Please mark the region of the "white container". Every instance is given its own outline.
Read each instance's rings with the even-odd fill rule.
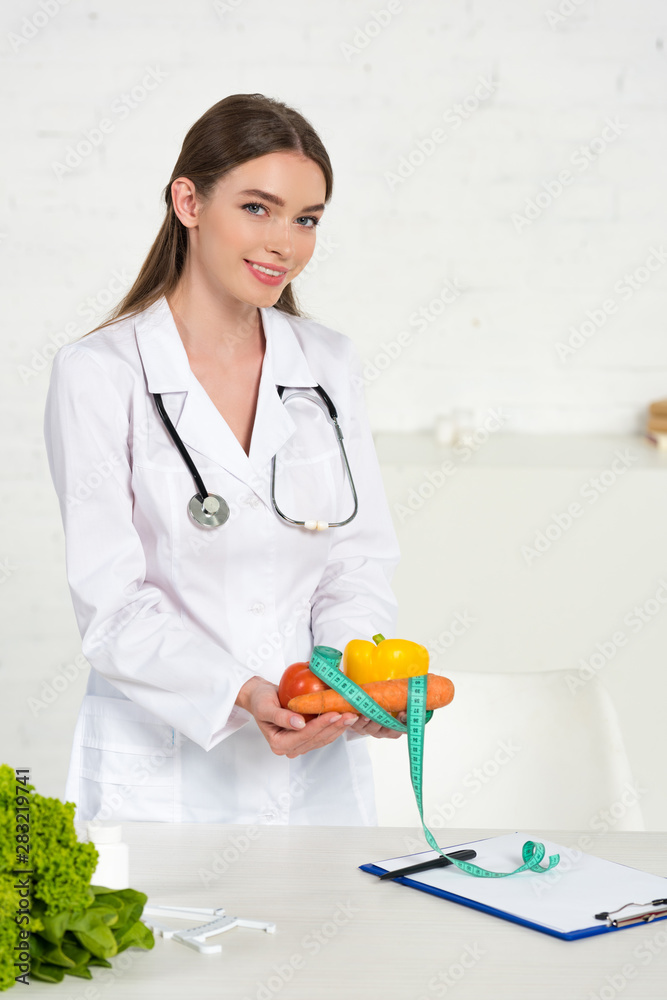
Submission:
[[[129,888],[129,852],[128,845],[122,841],[122,829],[120,825],[109,825],[92,821],[87,824],[89,842],[93,843],[98,851],[99,855],[97,866],[91,877],[91,884],[106,887],[112,889],[122,889]]]

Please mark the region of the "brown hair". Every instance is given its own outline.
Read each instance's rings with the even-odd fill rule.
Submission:
[[[277,100],[256,93],[230,95],[209,108],[191,127],[187,133],[169,182],[163,192],[166,205],[165,218],[133,285],[108,319],[83,336],[105,327],[126,315],[133,315],[146,309],[162,295],[168,295],[176,287],[184,266],[188,250],[187,229],[178,218],[173,207],[171,185],[176,178],[184,176],[192,181],[199,197],[205,201],[218,181],[224,174],[245,162],[272,152],[295,151],[311,159],[321,167],[326,183],[325,203],[329,201],[333,187],[333,172],[327,152],[311,124],[296,110]],[[292,287],[288,282],[274,306],[295,317],[303,315],[295,299]]]

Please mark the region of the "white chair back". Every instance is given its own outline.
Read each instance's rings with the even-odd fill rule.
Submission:
[[[640,801],[644,790],[634,781],[612,699],[597,677],[572,690],[564,670],[533,673],[479,673],[450,671],[456,694],[450,705],[435,712],[425,731],[424,776],[424,819],[440,844],[439,828],[459,828],[585,830],[595,837],[608,831],[645,830]],[[406,736],[396,740],[368,739],[375,777],[379,825],[421,827],[410,778]]]

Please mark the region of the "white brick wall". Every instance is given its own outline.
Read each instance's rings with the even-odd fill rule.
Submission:
[[[667,339],[664,335],[667,269],[663,264],[567,362],[557,357],[556,346],[612,293],[615,282],[640,267],[665,232],[664,155],[667,150],[665,20],[659,0],[638,3],[512,0],[442,4],[432,2],[317,5],[246,0],[189,5],[186,17],[182,4],[74,3],[45,0],[6,8],[0,40],[5,86],[4,133],[12,154],[5,162],[6,197],[0,219],[6,294],[6,393],[10,410],[31,421],[46,389],[48,366],[28,388],[15,371],[71,321],[80,335],[89,327],[77,311],[88,296],[99,299],[99,316],[114,299],[103,294],[114,270],[135,275],[162,216],[160,197],[186,129],[207,107],[228,93],[258,90],[295,104],[313,121],[328,146],[335,170],[335,192],[319,234],[338,244],[326,260],[298,283],[303,304],[315,317],[352,335],[364,358],[372,359],[449,280],[457,279],[465,292],[409,344],[379,378],[368,380],[368,400],[374,427],[382,430],[427,428],[452,406],[505,404],[512,414],[510,429],[529,431],[635,430],[640,427],[647,402],[667,391]],[[113,124],[98,148],[61,179],[51,166],[105,117]],[[158,68],[165,78],[121,118],[119,101],[150,69]],[[387,179],[438,127],[442,130],[422,164],[393,187]],[[585,167],[575,151],[599,138],[608,119],[619,123]],[[564,169],[572,179],[555,198],[544,191]],[[516,218],[538,197],[536,217],[517,231]]]
[[[0,54],[3,83],[3,194],[0,211],[3,316],[1,393],[3,426],[3,525],[0,560],[10,562],[0,590],[8,615],[0,679],[8,695],[0,728],[0,760],[20,747],[58,795],[84,678],[78,677],[49,709],[35,717],[25,701],[80,651],[64,575],[62,533],[43,446],[42,417],[54,342],[78,337],[104,318],[117,299],[118,274],[129,283],[141,264],[162,218],[161,197],[186,130],[208,107],[229,93],[258,91],[294,104],[312,121],[329,149],[335,172],[334,198],[317,237],[334,247],[298,284],[307,312],[352,336],[363,358],[373,363],[406,330],[412,339],[377,377],[369,377],[367,396],[373,427],[385,431],[426,429],[452,408],[506,407],[509,430],[533,432],[631,432],[640,428],[647,402],[667,394],[667,266],[662,265],[626,300],[613,288],[626,272],[635,272],[665,237],[666,70],[664,8],[660,1],[472,0],[320,4],[258,0],[174,2],[15,0],[3,7]],[[555,346],[612,296],[619,307],[571,358],[560,361]],[[52,165],[106,117],[113,126],[90,156],[61,178]],[[513,218],[566,168],[573,180],[518,233]],[[570,157],[601,134],[607,119],[621,121],[623,128],[584,170]],[[457,281],[462,293],[420,331],[409,319]],[[439,127],[430,156],[393,187],[386,178]],[[124,117],[118,103],[153,67],[166,76]],[[456,105],[470,107],[483,78],[494,85],[462,119]],[[551,25],[548,13],[568,5],[573,12]],[[394,12],[377,32],[380,11]]]

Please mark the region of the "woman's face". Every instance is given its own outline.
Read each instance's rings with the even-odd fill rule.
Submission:
[[[277,301],[286,285],[302,271],[312,256],[316,243],[315,227],[324,210],[325,179],[321,169],[315,162],[295,152],[284,151],[267,154],[242,164],[226,174],[219,180],[207,202],[203,205],[196,199],[194,185],[186,178],[177,178],[172,185],[172,195],[177,215],[189,229],[189,265],[200,270],[202,279],[218,293],[225,292],[246,303],[263,307],[271,306]],[[259,265],[275,273],[267,274],[252,265]]]

